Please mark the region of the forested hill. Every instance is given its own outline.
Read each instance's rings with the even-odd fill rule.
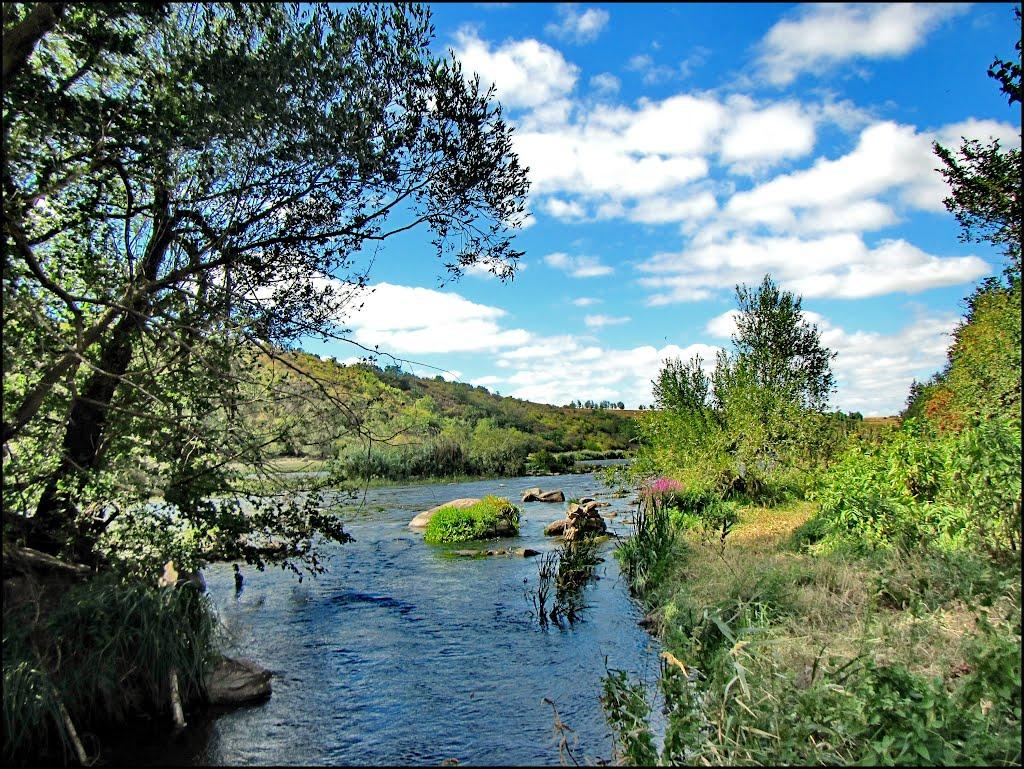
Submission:
[[[265,356],[260,359],[267,379],[290,390],[292,397],[272,400],[257,399],[248,418],[263,422],[265,427],[284,436],[268,447],[272,455],[342,460],[352,471],[393,478],[440,476],[456,474],[518,474],[526,471],[531,460],[549,463],[548,454],[571,451],[602,452],[629,450],[634,433],[633,413],[615,408],[582,408],[551,406],[491,393],[486,388],[436,377],[419,377],[394,366],[382,368],[369,363],[346,365],[303,352],[289,352],[274,360]],[[318,385],[303,374],[315,376]]]

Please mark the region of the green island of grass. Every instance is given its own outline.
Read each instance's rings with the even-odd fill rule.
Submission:
[[[500,536],[511,536],[518,533],[520,510],[507,499],[494,496],[486,496],[479,502],[464,508],[445,507],[438,511],[431,519],[426,529],[424,539],[426,543],[439,544],[484,539]]]

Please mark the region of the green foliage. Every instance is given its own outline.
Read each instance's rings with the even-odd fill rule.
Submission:
[[[634,516],[631,535],[617,544],[615,555],[632,594],[642,598],[657,584],[671,564],[679,542],[679,530],[673,520],[673,516],[669,509],[641,502]]]
[[[846,440],[853,418],[823,413],[834,384],[829,364],[834,354],[821,345],[819,329],[803,317],[800,297],[780,289],[767,275],[757,288],[737,286],[737,332],[733,338],[733,352],[720,352],[710,378],[705,375],[699,357],[685,363],[669,359],[654,383],[660,409],[649,411],[637,421],[642,445],[634,465],[634,478],[654,474],[667,474],[682,481],[687,487],[764,502],[778,502],[801,495],[808,479]]]
[[[749,571],[731,570],[711,596],[684,574],[662,594],[672,599],[662,610],[669,654],[662,666],[660,681],[667,721],[662,752],[655,751],[646,688],[618,671],[610,671],[604,681],[603,705],[616,738],[618,756],[627,764],[792,765],[827,764],[907,765],[935,764],[1012,765],[1020,762],[1021,733],[1019,572],[1008,581],[979,559],[938,554],[885,559],[876,565],[885,585],[902,584],[908,597],[902,615],[877,617],[881,626],[903,623],[933,607],[938,618],[948,607],[972,605],[975,631],[968,630],[960,653],[969,663],[941,667],[943,674],[925,671],[911,649],[875,648],[879,626],[856,627],[843,618],[835,618],[837,644],[856,633],[856,647],[838,654],[815,640],[810,655],[790,656],[790,649],[809,633],[822,632],[812,604],[801,603],[800,592],[817,579],[829,585],[828,575],[837,564],[833,556],[823,556],[800,568],[778,569],[776,560]],[[922,626],[932,644],[942,640],[942,630],[926,623]],[[874,609],[856,620],[870,624]],[[892,598],[881,586],[879,600]]]
[[[115,509],[143,516],[147,499],[159,495],[206,536],[219,528],[232,548],[231,537],[205,499],[237,496],[243,472],[273,474],[268,458],[301,453],[306,442],[322,451],[343,436],[379,440],[362,419],[367,401],[336,390],[292,366],[285,351],[309,336],[348,339],[338,320],[357,308],[371,261],[364,247],[419,225],[431,231],[432,250],[453,278],[480,261],[505,280],[513,274],[520,255],[511,240],[522,219],[528,180],[511,147],[511,135],[493,91],[464,76],[457,59],[432,55],[430,10],[418,5],[334,7],[252,3],[163,4],[153,9],[119,4],[39,7],[60,17],[58,23],[34,27],[27,3],[4,6],[5,63],[13,40],[27,42],[4,81],[4,436],[17,457],[16,495],[4,497],[5,527],[34,547],[92,563],[102,560],[98,545]],[[302,525],[276,532],[293,544],[286,558],[310,568],[315,557],[305,525],[326,522],[293,509],[284,516]],[[481,464],[497,462],[490,441],[482,439]],[[337,527],[325,526],[318,533],[336,540]],[[279,364],[276,371],[261,365],[263,355]]]
[[[1021,546],[1021,438],[1020,425],[1006,419],[994,419],[964,431],[958,438],[951,462],[954,484],[950,495],[955,502],[963,506],[979,544],[993,554],[1016,558]]]
[[[601,560],[598,555],[599,541],[593,537],[584,537],[566,542],[559,547],[538,557],[538,582],[536,588],[528,590],[526,594],[532,601],[536,616],[541,626],[546,628],[550,621],[561,627],[564,621],[571,625],[581,618],[582,613],[587,607],[584,598],[584,588],[593,580],[595,567]]]
[[[506,499],[493,496],[486,496],[477,503],[465,508],[446,507],[439,510],[432,516],[425,531],[424,540],[432,544],[450,543],[481,539],[487,539],[498,535],[499,528],[507,528],[517,533],[519,524],[520,510]]]
[[[820,540],[819,548],[844,544],[858,548],[913,547],[922,543],[941,548],[982,548],[995,555],[1016,554],[1020,545],[1021,442],[1019,428],[1007,419],[995,419],[956,434],[937,435],[927,422],[910,420],[879,445],[853,445],[822,477],[814,496],[821,502],[820,516],[801,532],[807,545]]]
[[[31,603],[9,611],[5,606],[3,650],[4,681],[3,704],[5,758],[23,761],[42,752],[46,755],[60,746],[70,753],[70,740],[58,707],[64,705],[78,731],[96,728],[141,712],[160,712],[169,705],[169,672],[176,669],[182,698],[185,702],[202,692],[204,673],[213,662],[216,622],[208,600],[192,588],[162,589],[133,580],[123,580],[108,574],[69,588],[47,611],[38,613]]]
[[[604,679],[601,701],[616,741],[616,757],[621,764],[636,766],[650,766],[657,763],[658,755],[653,733],[649,724],[650,706],[647,702],[645,689],[642,685],[631,682],[627,673],[620,670],[609,670]]]
[[[571,454],[553,454],[544,448],[529,455],[527,466],[527,471],[531,474],[559,474],[571,471],[576,462]]]

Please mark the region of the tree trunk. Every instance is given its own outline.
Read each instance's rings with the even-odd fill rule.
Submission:
[[[104,342],[96,370],[72,402],[62,443],[60,464],[47,483],[30,523],[27,546],[55,555],[67,546],[76,562],[91,563],[93,546],[100,531],[92,526],[83,527],[76,522],[77,512],[76,499],[91,474],[98,468],[102,443],[114,397],[131,363],[136,336],[148,319],[154,299],[144,286],[155,280],[172,237],[168,195],[164,189],[158,187],[155,198],[158,215],[143,259],[140,291]]]

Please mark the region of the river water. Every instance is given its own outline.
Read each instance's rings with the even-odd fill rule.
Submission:
[[[245,569],[244,590],[236,598],[231,564],[216,564],[205,570],[210,594],[232,643],[227,653],[247,657],[274,671],[272,696],[264,703],[232,710],[189,727],[187,736],[110,756],[141,764],[163,763],[280,765],[395,764],[437,765],[453,757],[461,764],[558,765],[560,757],[553,731],[552,700],[564,724],[576,731],[575,757],[583,764],[612,758],[611,736],[599,700],[605,667],[624,669],[650,683],[656,678],[658,646],[636,622],[641,618],[613,559],[613,540],[603,546],[597,581],[586,588],[587,611],[572,627],[539,626],[525,591],[537,585],[537,559],[514,556],[452,557],[452,549],[526,547],[545,551],[559,542],[543,535],[545,525],[564,516],[565,504],[525,503],[519,537],[466,545],[432,546],[406,524],[417,512],[450,499],[498,494],[518,502],[522,490],[535,486],[564,490],[566,497],[592,496],[612,502],[611,530],[626,534],[630,499],[613,499],[593,474],[583,474],[371,489],[361,510],[348,513],[346,527],[356,541],[326,548],[328,573],[299,580],[291,571]]]

